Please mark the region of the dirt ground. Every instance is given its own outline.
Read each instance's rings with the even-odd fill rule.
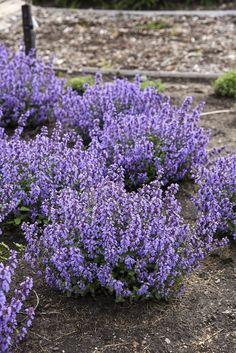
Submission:
[[[187,280],[185,293],[181,298],[165,302],[148,301],[148,302],[115,304],[112,298],[101,295],[94,299],[90,297],[80,298],[67,298],[59,293],[46,287],[41,279],[37,279],[30,268],[22,260],[18,276],[33,275],[35,279],[34,292],[29,301],[36,305],[36,292],[39,299],[39,304],[36,311],[36,317],[26,340],[12,353],[51,353],[55,352],[68,353],[203,353],[234,353],[236,349],[236,247],[234,243],[209,255],[202,263],[200,269],[192,274]],[[172,84],[168,83],[166,92],[172,96],[173,103],[179,104],[185,95],[193,95],[195,103],[202,99],[206,101],[205,112],[231,108],[235,102],[231,99],[220,99],[215,97],[210,86],[199,84]],[[202,118],[202,126],[212,129],[211,146],[219,146],[227,143],[232,151],[236,151],[236,113],[206,116]],[[194,217],[194,213],[189,200],[191,192],[191,183],[181,189],[180,198],[183,202],[185,219],[191,221]],[[9,233],[6,239],[9,243],[15,240],[24,242],[18,235]]]
[[[36,32],[36,44],[38,56],[48,59],[55,54],[55,67],[59,68],[63,67],[72,70],[78,70],[84,67],[95,67],[109,69],[132,69],[162,71],[221,73],[235,67],[236,57],[236,44],[235,40],[236,26],[236,16],[215,17],[185,16],[142,16],[128,16],[121,15],[113,16],[77,10],[54,9],[37,7],[33,7],[32,12],[38,24]],[[2,4],[0,8],[0,41],[12,48],[17,49],[23,38],[20,11],[21,0],[17,4],[15,0],[10,0],[10,4],[15,2],[15,13],[9,12],[8,16],[4,15],[8,1]]]
[[[235,322],[236,316],[235,285],[236,274],[235,269],[236,247],[232,245],[222,251],[218,251],[211,255],[203,262],[200,270],[192,274],[188,280],[184,296],[179,299],[168,302],[142,302],[130,305],[129,303],[115,304],[110,297],[100,296],[95,299],[91,298],[67,298],[45,287],[41,281],[35,281],[35,289],[40,300],[33,326],[30,330],[28,337],[13,353],[42,353],[46,352],[77,353],[101,353],[105,352],[136,353],[234,353],[236,346],[236,337]],[[26,268],[22,267],[21,274],[29,272]],[[36,302],[34,295],[31,301]]]

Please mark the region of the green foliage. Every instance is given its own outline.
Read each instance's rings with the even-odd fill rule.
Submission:
[[[149,80],[141,82],[140,86],[141,90],[143,90],[149,87],[154,88],[159,92],[163,92],[165,89],[165,85],[159,80]]]
[[[4,262],[3,263],[7,262],[10,256],[11,249],[8,245],[3,242],[0,242],[0,262]],[[25,246],[23,244],[15,243],[14,241],[13,246],[14,244],[14,249],[20,254],[22,255],[23,254],[25,250]]]
[[[123,9],[144,10],[150,10],[156,8],[160,4],[165,2],[162,0],[108,0],[86,0],[88,1],[82,0],[51,0],[51,4],[58,7],[69,7],[73,8],[77,7],[82,8],[87,8],[91,7],[95,8],[114,9]],[[34,0],[33,3],[37,5],[47,5],[49,1],[43,0]]]
[[[169,24],[167,22],[161,21],[149,21],[149,22],[141,24],[137,24],[135,27],[135,29],[140,30],[159,30],[164,29],[169,27]]]
[[[52,0],[49,2],[46,0],[33,0],[33,3],[37,5],[43,5],[48,6],[49,4],[58,7],[84,8],[96,8],[126,10],[126,9],[133,10],[149,10],[172,9],[183,9],[190,8],[194,6],[207,6],[218,5],[222,3],[227,3],[227,0],[178,0],[174,1],[158,0]]]
[[[17,211],[18,211],[16,215],[11,216],[6,222],[7,225],[20,226],[25,222],[29,222],[31,220],[30,209],[30,208],[23,206],[19,206]],[[48,218],[40,214],[39,213],[35,219],[35,221],[40,225],[44,225],[48,224]]]
[[[79,77],[76,77],[72,78],[67,81],[67,86],[73,87],[71,88],[79,93],[78,94],[82,95],[85,91],[85,84],[87,84],[91,86],[94,85],[94,78],[91,76],[83,76]]]
[[[66,74],[65,72],[58,70],[55,72],[57,77],[60,78],[64,79]]]
[[[10,248],[3,242],[1,242],[0,245],[0,262],[4,262],[8,260],[10,253]]]
[[[214,83],[214,89],[216,94],[220,96],[236,98],[236,70],[231,70],[217,79]]]
[[[142,10],[149,10],[153,9],[158,6],[158,4],[162,3],[164,1],[158,0],[121,0],[117,1],[113,1],[115,9],[123,9]]]

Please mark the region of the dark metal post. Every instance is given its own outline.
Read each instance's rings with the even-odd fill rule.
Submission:
[[[31,10],[31,6],[27,4],[26,4],[22,6],[22,17],[23,27],[24,37],[25,51],[26,55],[28,55],[30,51],[30,50],[35,48],[35,34],[34,30],[33,25]]]

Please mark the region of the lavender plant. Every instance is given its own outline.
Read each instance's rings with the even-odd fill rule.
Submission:
[[[10,294],[10,288],[12,284],[12,277],[17,266],[16,251],[11,251],[7,266],[0,262],[0,349],[1,353],[8,353],[25,337],[34,317],[34,309],[31,307],[25,307],[24,303],[29,294],[32,289],[33,285],[32,279],[28,277],[20,284],[20,288],[14,290],[13,294]]]
[[[64,97],[62,104],[58,107],[57,114],[58,119],[65,123],[78,127],[85,134],[90,134],[98,125],[102,128],[104,124],[105,115],[110,114],[116,121],[116,118],[120,113],[133,115],[140,114],[148,115],[154,113],[160,109],[165,101],[165,98],[158,94],[156,90],[152,88],[146,88],[143,92],[140,88],[140,82],[139,77],[132,83],[125,79],[116,79],[112,82],[104,83],[100,74],[97,73],[95,83],[92,87],[88,86],[84,93],[83,97],[79,97],[70,92],[70,95]]]
[[[20,129],[18,129],[13,137],[8,137],[2,129],[0,139],[0,221],[3,221],[10,214],[14,213],[14,220],[16,224],[20,224],[22,220],[29,216],[33,219],[43,217],[41,207],[42,203],[51,193],[62,189],[69,186],[78,189],[94,183],[105,173],[105,160],[95,140],[87,151],[84,150],[81,139],[72,131],[64,132],[61,126],[58,124],[49,137],[47,128],[43,128],[40,134],[34,139],[27,141],[23,140],[20,135]]]
[[[107,150],[108,156],[107,161],[108,165],[114,163],[124,168],[127,188],[132,190],[159,177],[162,173],[162,180],[165,184],[178,181],[184,178],[194,166],[206,163],[208,156],[206,148],[208,142],[209,134],[205,133],[203,129],[198,127],[202,104],[198,105],[190,114],[191,97],[187,97],[180,109],[171,106],[170,102],[166,101],[159,110],[150,114],[120,114],[114,118],[109,112],[104,115],[104,126],[100,138],[103,147]]]
[[[55,121],[55,116],[54,107],[56,103],[60,101],[62,95],[66,94],[65,83],[61,80],[57,79],[52,67],[52,63],[45,64],[42,60],[35,58],[33,52],[26,56],[22,47],[17,53],[13,53],[2,45],[0,48],[0,73],[1,77],[0,86],[0,103],[1,107],[0,120],[0,126],[5,127],[14,126],[35,125],[39,125],[45,122]]]
[[[193,199],[199,213],[197,226],[201,229],[201,233],[207,235],[208,237],[209,231],[215,236],[218,234],[231,235],[236,241],[236,155],[228,157],[221,157],[211,164],[210,167],[201,167],[195,175],[195,180],[198,187],[197,195]]]
[[[133,84],[125,80],[116,80],[112,83],[103,83],[101,76],[97,75],[96,82],[93,87],[87,87],[83,97],[64,97],[63,105],[57,110],[57,115],[62,122],[76,126],[87,142],[91,139],[91,134],[96,133],[104,149],[106,149],[108,154],[107,165],[115,163],[123,167],[126,172],[127,188],[132,190],[157,178],[163,168],[164,183],[181,180],[191,169],[194,165],[206,163],[207,158],[206,147],[208,143],[209,134],[202,129],[198,125],[203,104],[198,105],[191,113],[190,108],[192,101],[191,97],[187,97],[180,108],[172,106],[168,97],[164,97],[151,88],[146,88],[143,92],[140,88],[140,83],[138,77]]]
[[[79,97],[72,89],[66,88],[64,82],[56,78],[51,64],[45,64],[32,55],[26,56],[22,50],[15,54],[9,52],[3,47],[0,47],[0,71],[2,79],[0,85],[0,126],[19,125],[24,126],[31,123],[37,125],[51,121],[60,121],[65,125],[71,125],[77,128],[84,141],[88,145],[96,131],[102,144],[102,148],[107,149],[108,158],[107,165],[115,163],[123,167],[126,172],[127,189],[132,190],[157,178],[161,170],[164,169],[164,183],[181,180],[195,164],[201,164],[205,162],[207,157],[206,148],[208,141],[208,136],[198,125],[201,109],[200,105],[190,113],[191,98],[187,97],[182,106],[178,108],[171,105],[169,99],[161,95],[153,88],[147,88],[142,91],[138,77],[132,84],[126,80],[115,79],[113,83],[104,83],[100,75],[97,75],[95,85],[86,89],[83,97]]]
[[[199,259],[204,256],[204,245],[190,230],[189,226],[185,224],[180,214],[180,207],[175,197],[178,187],[173,184],[163,193],[159,182],[145,186],[137,192],[126,192],[122,175],[118,176],[113,169],[96,187],[85,189],[81,192],[67,188],[47,200],[44,205],[50,221],[48,225],[40,229],[37,224],[24,224],[23,228],[28,244],[26,257],[30,264],[40,268],[47,284],[70,294],[83,295],[103,290],[113,293],[118,301],[127,298],[133,300],[143,298],[162,297],[166,298],[180,293],[184,278],[197,264]]]

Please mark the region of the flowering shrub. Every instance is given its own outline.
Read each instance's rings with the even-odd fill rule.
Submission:
[[[140,84],[138,77],[134,83],[118,79],[111,83],[103,83],[101,77],[97,75],[95,85],[87,89],[82,97],[64,97],[62,108],[57,109],[57,115],[63,123],[77,126],[85,141],[89,141],[89,135],[96,133],[108,156],[107,165],[115,163],[123,167],[126,173],[127,188],[132,190],[157,178],[163,168],[163,181],[167,183],[180,180],[188,173],[194,165],[205,163],[207,159],[206,147],[208,142],[208,134],[198,127],[202,105],[202,103],[190,113],[191,97],[187,97],[180,108],[172,106],[169,99],[159,94],[152,88],[140,89]]]
[[[154,115],[162,106],[165,103],[166,99],[156,92],[156,90],[152,88],[148,88],[143,91],[140,88],[140,82],[138,77],[132,84],[125,79],[117,79],[112,82],[104,83],[100,74],[97,73],[95,83],[92,87],[88,86],[83,96],[83,97],[74,96],[72,91],[70,98],[69,95],[64,97],[62,108],[58,107],[57,116],[63,123],[68,123],[74,126],[78,126],[83,132],[88,134],[99,126],[102,128],[107,115],[112,116],[117,122],[117,117],[120,113],[134,115],[142,114],[147,115]]]
[[[86,89],[83,97],[78,96],[71,88],[66,89],[63,81],[57,79],[50,64],[45,64],[32,55],[26,56],[22,50],[15,54],[10,53],[3,47],[0,47],[0,71],[2,79],[0,85],[0,126],[19,125],[23,126],[31,124],[38,125],[44,122],[60,120],[64,125],[76,126],[87,146],[96,132],[103,148],[107,150],[107,165],[115,163],[123,167],[126,173],[126,185],[129,190],[133,190],[144,184],[156,179],[163,168],[163,180],[165,184],[182,179],[191,169],[196,164],[201,164],[205,162],[207,157],[206,148],[208,141],[208,136],[198,125],[202,105],[190,112],[191,98],[187,97],[180,109],[172,106],[168,98],[161,95],[153,88],[146,88],[142,91],[138,77],[133,83],[118,79],[111,83],[103,83],[101,76],[97,75],[95,85]]]
[[[171,185],[164,194],[158,182],[152,185],[145,186],[137,192],[126,193],[121,174],[118,178],[113,171],[95,187],[78,192],[69,188],[62,190],[58,196],[54,195],[45,202],[44,206],[50,220],[49,224],[40,229],[36,223],[23,226],[28,246],[26,259],[34,266],[39,265],[47,283],[52,286],[65,292],[83,295],[89,292],[94,293],[102,289],[114,294],[118,300],[122,298],[129,298],[133,300],[141,298],[159,297],[168,297],[180,292],[184,276],[195,267],[199,259],[204,256],[201,245],[190,231],[189,227],[184,222],[180,215],[180,207],[175,198],[177,190],[177,185]]]
[[[228,234],[233,236],[236,241],[236,155],[229,157],[224,157],[220,158],[213,163],[210,168],[203,167],[199,169],[199,171],[195,176],[198,187],[198,193],[194,198],[194,202],[199,211],[198,225],[201,225],[202,233],[208,234],[209,229],[213,229],[213,234]]]
[[[108,155],[107,164],[114,163],[124,168],[127,188],[132,190],[159,177],[162,172],[162,179],[164,183],[176,182],[184,178],[194,166],[206,163],[207,159],[207,154],[206,147],[208,143],[208,136],[202,129],[197,126],[200,116],[202,104],[195,108],[191,114],[189,111],[192,99],[188,96],[180,109],[171,106],[167,100],[158,111],[146,114],[120,114],[114,118],[109,112],[104,115],[104,124],[103,131],[100,136],[101,143],[107,151]]]
[[[51,193],[62,189],[69,186],[76,188],[82,188],[86,185],[96,183],[105,172],[105,160],[97,145],[95,140],[85,152],[81,140],[75,133],[71,132],[64,133],[59,124],[53,131],[49,137],[47,128],[43,128],[40,134],[34,139],[27,141],[23,140],[20,136],[20,129],[18,129],[13,137],[8,137],[2,129],[0,139],[0,222],[4,220],[9,214],[13,212],[15,217],[14,222],[18,225],[29,216],[39,221],[44,218],[41,207],[42,203]]]
[[[220,159],[208,169],[204,166],[208,161],[208,134],[198,127],[202,104],[190,111],[192,99],[187,97],[180,108],[171,105],[169,98],[161,95],[152,87],[141,90],[138,77],[133,83],[118,79],[111,83],[103,83],[99,74],[93,87],[88,86],[83,96],[79,96],[56,78],[50,65],[45,65],[30,55],[26,57],[23,51],[11,56],[3,46],[0,50],[0,70],[2,77],[0,85],[0,122],[1,126],[20,125],[11,138],[6,134],[4,128],[0,128],[0,222],[9,221],[18,225],[22,223],[28,245],[26,257],[31,264],[40,268],[48,284],[65,292],[82,295],[104,290],[114,294],[117,300],[162,297],[166,298],[180,293],[184,278],[212,248],[225,243],[215,241],[215,233],[230,230],[235,236],[236,158]],[[181,218],[181,209],[175,197],[178,187],[173,183],[182,179],[193,170],[200,170],[194,175],[199,188],[194,201],[199,211],[196,225],[192,230]],[[50,121],[58,121],[51,135],[45,126],[34,139],[24,140],[21,135],[25,124],[39,124]],[[74,130],[64,130],[66,125],[72,126]],[[14,252],[10,260],[15,268]],[[15,293],[24,301],[23,294]]]
[[[47,128],[43,128],[40,134],[34,139],[27,141],[21,139],[19,129],[11,139],[2,130],[2,135],[0,139],[0,185],[1,195],[0,199],[1,211],[0,217],[5,218],[7,214],[16,209],[26,212],[31,208],[31,213],[36,215],[40,208],[41,203],[53,190],[57,190],[66,186],[74,185],[78,181],[79,165],[80,157],[82,153],[82,142],[74,133],[63,133],[59,125],[53,132],[51,137],[49,137]],[[74,143],[73,147],[69,148],[69,143]]]
[[[16,252],[12,251],[9,258],[9,263],[7,266],[0,262],[0,353],[10,352],[12,348],[22,340],[25,336],[29,327],[31,326],[34,315],[34,310],[32,307],[24,308],[24,302],[28,296],[32,288],[33,284],[32,279],[27,277],[20,285],[20,289],[15,289],[12,294],[9,293],[13,275],[17,266]],[[22,320],[20,317],[23,313]]]
[[[169,99],[161,95],[153,88],[140,89],[140,82],[138,77],[133,84],[125,80],[116,80],[112,83],[103,83],[101,76],[97,75],[95,85],[87,88],[83,96],[79,96],[70,89],[64,89],[64,83],[56,78],[51,66],[43,64],[40,60],[35,59],[33,55],[26,56],[22,50],[12,56],[5,48],[0,47],[0,69],[2,80],[0,86],[0,100],[1,104],[0,119],[3,126],[13,125],[38,124],[48,121],[60,120],[64,125],[71,125],[78,128],[84,142],[88,145],[95,134],[101,143],[101,148],[106,150],[107,156],[107,166],[114,163],[125,168],[126,186],[128,190],[134,190],[146,183],[156,179],[162,172],[164,184],[182,179],[191,169],[194,165],[205,163],[207,156],[206,148],[208,141],[208,135],[198,126],[202,105],[190,112],[191,98],[187,97],[182,106],[178,108],[171,105]],[[8,201],[10,207],[14,207],[15,202],[13,198]],[[25,155],[24,165],[27,159]]]
[[[24,125],[27,120],[28,124],[38,125],[46,121],[50,121],[55,119],[53,108],[56,101],[58,101],[64,90],[64,85],[63,81],[57,79],[50,63],[46,64],[42,61],[35,58],[33,51],[30,55],[26,56],[22,48],[16,53],[9,52],[4,46],[0,46],[0,73],[1,77],[0,86],[0,101],[1,107],[0,126],[11,126]]]

